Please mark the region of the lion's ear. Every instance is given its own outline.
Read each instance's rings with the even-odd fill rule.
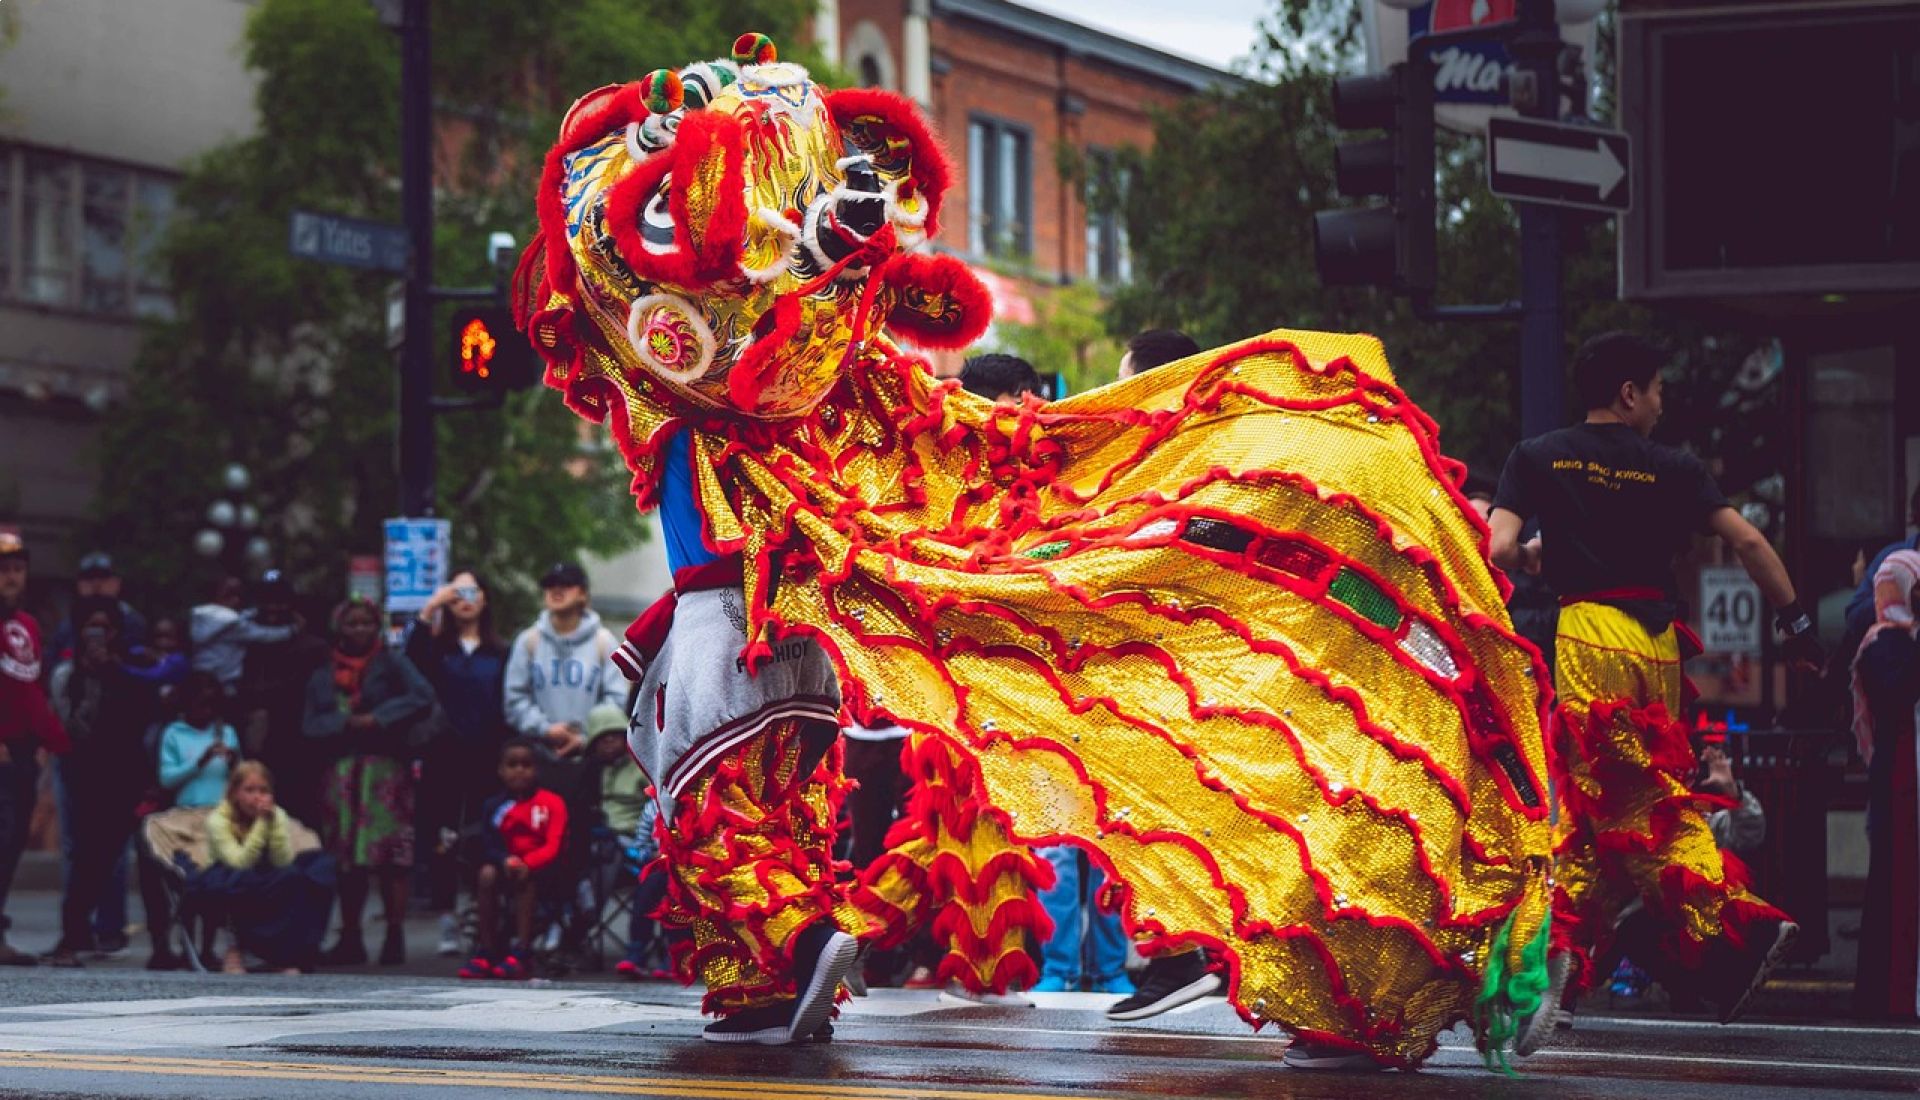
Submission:
[[[903,242],[916,243],[915,237],[932,238],[938,231],[938,210],[951,178],[948,157],[918,107],[907,97],[880,89],[860,88],[829,92],[827,106],[850,149],[869,158],[891,194],[890,213]]]
[[[991,293],[969,267],[953,256],[901,253],[889,260],[877,276],[894,295],[885,326],[918,346],[931,349],[964,348],[978,339],[991,321]]]
[[[727,115],[699,110],[685,114],[670,147],[641,161],[607,192],[606,219],[621,258],[641,280],[693,290],[737,275],[747,217],[743,177],[742,130],[738,121]]]

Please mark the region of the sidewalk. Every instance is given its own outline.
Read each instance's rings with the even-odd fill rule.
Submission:
[[[50,950],[59,937],[60,911],[60,871],[58,857],[51,853],[31,852],[23,857],[6,909],[14,925],[6,938],[18,950],[36,953]],[[399,966],[385,967],[374,964],[358,967],[328,968],[329,973],[358,974],[388,974],[455,979],[465,957],[443,958],[438,956],[439,915],[415,910],[409,913],[405,926],[407,961]],[[86,968],[141,969],[152,951],[144,926],[145,915],[135,884],[130,881],[127,906],[131,943],[126,952],[110,957],[84,956]],[[620,956],[611,944],[602,970],[581,969],[566,976],[568,981],[625,982],[611,971]],[[365,927],[370,952],[378,954],[385,928],[377,898],[369,900]]]

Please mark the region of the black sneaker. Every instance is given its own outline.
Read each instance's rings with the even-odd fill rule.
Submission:
[[[320,956],[321,966],[332,967],[356,966],[367,964],[368,956],[363,940],[357,936],[350,939],[344,936]]]
[[[1107,1020],[1130,1021],[1150,1018],[1215,992],[1224,984],[1219,975],[1208,970],[1204,951],[1190,951],[1178,955],[1158,956],[1149,960],[1134,993],[1113,1005],[1105,1013]]]
[[[852,969],[859,950],[858,941],[825,920],[818,920],[801,933],[794,949],[794,973],[798,994],[787,1036],[788,1043],[798,1041],[810,1035],[829,1018],[837,990],[843,978]]]
[[[1283,1064],[1291,1069],[1355,1072],[1372,1072],[1387,1069],[1386,1065],[1364,1050],[1311,1042],[1296,1038],[1289,1045],[1282,1058]]]
[[[41,961],[48,966],[58,968],[83,968],[84,964],[81,959],[81,951],[63,941],[56,945],[54,949],[43,956]]]
[[[99,957],[106,958],[119,957],[127,951],[130,945],[129,937],[119,931],[102,934],[96,933],[94,947],[94,953]]]
[[[1715,939],[1709,949],[1707,997],[1719,1007],[1719,1021],[1723,1024],[1732,1023],[1744,1013],[1752,997],[1765,983],[1772,970],[1785,959],[1798,934],[1799,925],[1788,921],[1764,920],[1754,923],[1747,932],[1745,949],[1735,950],[1723,936]]]
[[[403,929],[396,925],[388,928],[378,961],[381,966],[393,966],[405,964],[406,959],[406,949]]]
[[[790,1029],[796,1001],[780,1001],[763,1007],[743,1010],[721,1018],[706,1026],[702,1032],[702,1038],[708,1042],[737,1044],[786,1045],[792,1041]]]

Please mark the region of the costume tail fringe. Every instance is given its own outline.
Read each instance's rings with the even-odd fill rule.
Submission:
[[[1524,1022],[1537,1011],[1550,986],[1547,963],[1552,934],[1552,914],[1541,884],[1534,884],[1502,924],[1489,950],[1488,962],[1475,1003],[1474,1022],[1478,1044],[1488,1069],[1516,1077],[1507,1052]]]

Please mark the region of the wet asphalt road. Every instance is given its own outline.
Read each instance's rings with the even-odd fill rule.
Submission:
[[[1723,1028],[1688,1020],[1584,1016],[1559,1045],[1525,1063],[1515,1079],[1486,1072],[1463,1033],[1452,1034],[1419,1074],[1326,1074],[1286,1070],[1278,1062],[1282,1039],[1252,1035],[1222,1003],[1212,1000],[1143,1024],[1108,1026],[1098,1013],[1111,998],[1078,994],[1045,996],[1034,1010],[956,1007],[929,993],[884,990],[851,1005],[829,1046],[774,1049],[703,1044],[694,994],[669,986],[475,984],[390,976],[230,977],[101,969],[61,973],[44,969],[0,974],[0,1096],[274,1098],[625,1096],[727,1100],[1029,1100],[1052,1096],[1145,1098],[1518,1097],[1754,1100],[1920,1093],[1920,1030],[1770,1021]]]

